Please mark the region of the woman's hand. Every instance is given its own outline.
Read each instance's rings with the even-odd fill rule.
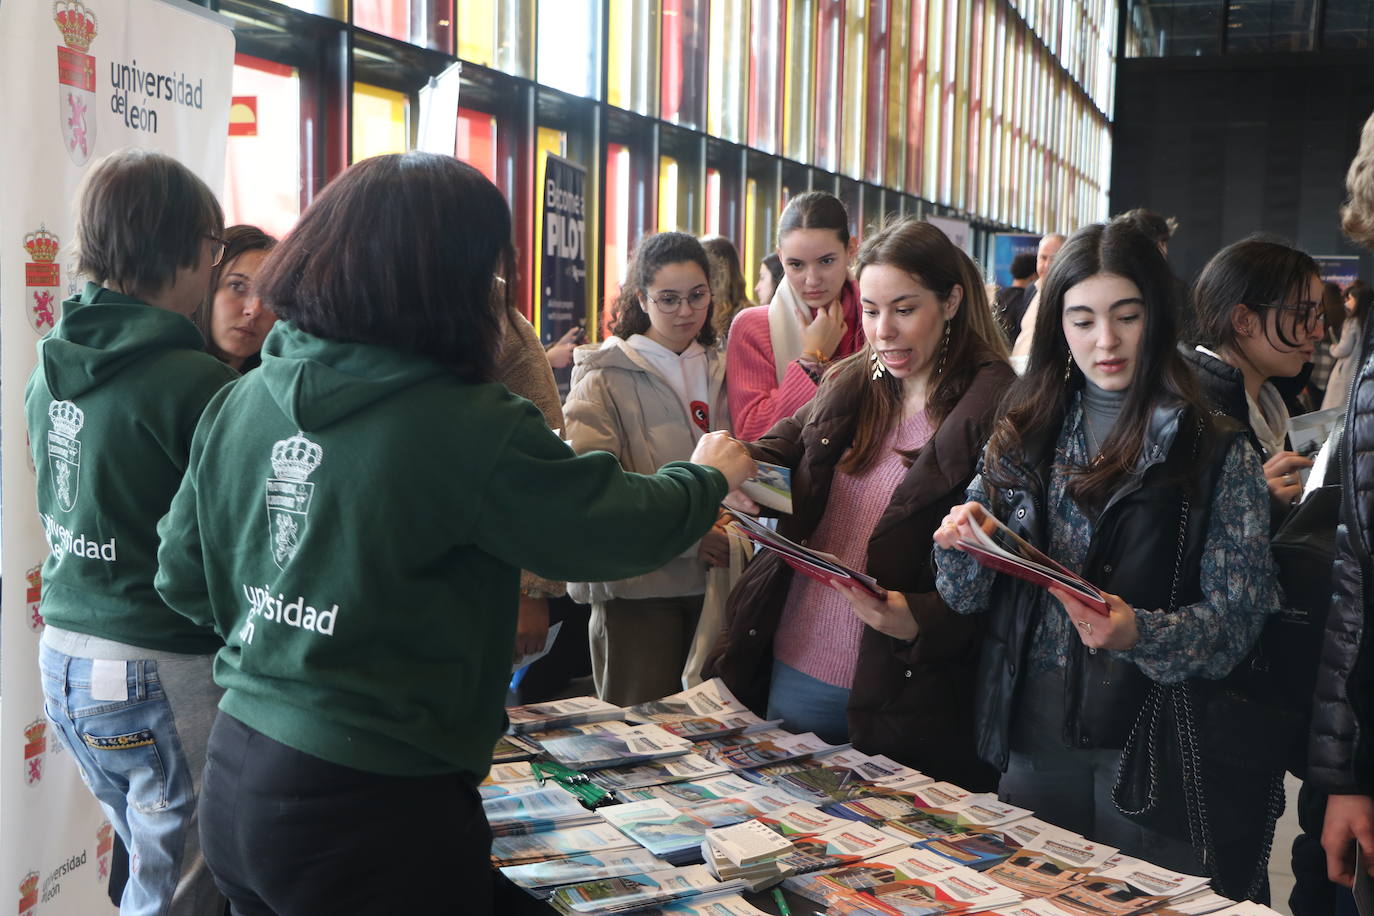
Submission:
[[[959,540],[976,540],[974,530],[978,519],[986,517],[987,508],[976,502],[969,502],[953,507],[936,530],[933,537],[935,543],[943,549],[960,549]]]
[[[1357,841],[1365,854],[1366,864],[1374,860],[1374,799],[1360,795],[1330,795],[1327,803],[1321,841],[1327,856],[1328,879],[1347,888],[1352,887],[1355,876],[1355,859],[1353,843]]]
[[[902,593],[895,591],[886,591],[883,598],[878,598],[863,589],[832,582],[831,586],[848,600],[854,613],[863,623],[884,634],[905,642],[913,641],[918,634],[919,628]]]
[[[552,369],[563,369],[572,364],[573,352],[583,331],[583,327],[575,325],[546,350],[546,356]]]
[[[522,595],[519,602],[519,612],[514,656],[517,660],[525,656],[542,650],[546,641],[549,628],[549,619],[548,600],[544,598],[532,598]]]
[[[829,305],[817,311],[813,319],[802,331],[802,354],[820,352],[827,361],[832,357],[847,331],[841,301],[837,299]]]
[[[1127,650],[1135,646],[1139,639],[1139,633],[1135,610],[1120,597],[1103,592],[1109,611],[1106,617],[1065,590],[1052,588],[1050,592],[1063,606],[1084,645],[1092,649]]]
[[[729,536],[725,530],[728,516],[723,515],[699,542],[698,558],[707,565],[715,567],[728,567],[730,559],[730,551]]]
[[[1295,504],[1302,494],[1303,487],[1299,471],[1312,467],[1313,461],[1291,451],[1284,451],[1275,454],[1268,459],[1263,466],[1264,475],[1272,500],[1281,507],[1287,507]]]

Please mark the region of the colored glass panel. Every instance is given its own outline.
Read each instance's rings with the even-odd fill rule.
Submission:
[[[239,101],[231,112],[231,134],[227,142],[224,190],[221,195],[227,225],[250,223],[279,238],[292,228],[301,211],[300,80],[296,68],[236,53],[231,94]]]

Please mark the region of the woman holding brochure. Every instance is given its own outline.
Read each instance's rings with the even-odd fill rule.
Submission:
[[[1047,277],[1026,374],[1011,391],[964,505],[953,508],[935,534],[939,592],[955,611],[984,616],[988,627],[980,666],[976,726],[979,755],[1003,771],[999,794],[1008,802],[1032,809],[1047,820],[1150,861],[1193,874],[1210,867],[1195,861],[1186,823],[1158,831],[1120,814],[1112,799],[1119,761],[1149,684],[1222,677],[1249,651],[1278,602],[1268,542],[1268,506],[1258,459],[1234,424],[1211,417],[1176,346],[1177,305],[1168,265],[1153,242],[1123,224],[1085,227],[1068,240]],[[1108,609],[1104,614],[1059,588],[1047,589],[982,566],[960,547],[983,510],[1099,589]],[[1251,838],[1224,851],[1248,877],[1261,853]],[[1235,800],[1213,793],[1212,810],[1233,819]]]
[[[851,741],[866,753],[884,753],[929,775],[973,788],[991,788],[994,774],[974,756],[972,724],[974,673],[979,650],[980,621],[951,613],[935,590],[930,564],[919,561],[939,520],[964,494],[1002,394],[1014,377],[976,265],[931,224],[906,219],[869,235],[857,257],[863,348],[831,369],[814,400],[749,447],[755,458],[791,469],[793,513],[779,519],[779,533],[876,579],[885,597],[796,574],[777,552],[756,556],[729,598],[727,629],[707,665],[707,676],[718,674],[741,701],[794,731],[813,731],[829,742]]]
[[[1313,357],[1315,348],[1325,332],[1322,286],[1317,265],[1309,255],[1290,246],[1259,238],[1249,238],[1223,248],[1204,268],[1192,290],[1196,339],[1184,356],[1195,372],[1210,409],[1240,422],[1261,459],[1263,476],[1271,497],[1271,521],[1276,525],[1300,497],[1303,486],[1301,474],[1313,461],[1288,448],[1289,411],[1273,380],[1293,379]]]

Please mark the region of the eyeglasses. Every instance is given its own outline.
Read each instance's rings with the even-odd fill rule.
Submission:
[[[1310,332],[1324,326],[1326,321],[1325,311],[1318,303],[1310,302],[1302,302],[1291,304],[1270,304],[1251,307],[1257,309],[1268,309],[1293,313],[1295,320],[1295,327],[1300,327]]]
[[[693,291],[685,298],[675,293],[666,293],[656,298],[645,293],[645,298],[651,302],[662,312],[666,314],[673,314],[678,312],[685,301],[695,311],[702,311],[710,305],[711,294],[708,289],[698,289]]]
[[[219,266],[223,259],[227,246],[226,240],[218,236],[207,233],[204,237],[210,241],[210,266],[215,267]]]

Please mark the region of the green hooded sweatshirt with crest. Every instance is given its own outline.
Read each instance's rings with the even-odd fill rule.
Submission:
[[[163,539],[157,587],[169,604],[198,624],[212,624],[226,642],[216,659],[215,679],[226,690],[220,709],[267,736],[305,753],[363,771],[403,776],[462,773],[475,782],[484,776],[505,721],[503,702],[512,667],[520,569],[558,580],[623,578],[657,568],[700,538],[713,524],[727,485],[718,470],[682,462],[670,463],[654,475],[627,474],[608,452],[578,456],[549,429],[535,406],[496,383],[469,383],[431,359],[376,346],[323,340],[281,320],[265,340],[262,366],[214,398],[198,428],[185,481],[160,529]]]
[[[165,514],[184,474],[195,426],[212,395],[238,374],[206,353],[202,335],[189,319],[88,282],[81,294],[64,302],[62,317],[52,332],[38,342],[38,363],[26,386],[25,409],[31,455],[37,478],[36,505],[50,551],[42,569],[41,613],[47,624],[151,650],[208,655],[223,645],[214,632],[171,611],[153,588],[158,549],[157,522]]]

